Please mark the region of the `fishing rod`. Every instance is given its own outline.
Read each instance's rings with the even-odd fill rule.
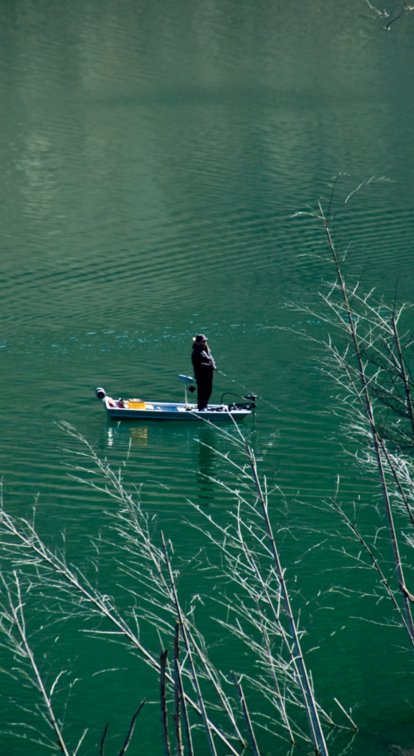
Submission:
[[[248,388],[230,376],[226,375],[221,369],[216,368],[217,373],[228,380],[230,380],[236,387],[238,386],[242,390],[248,392],[249,390]],[[282,411],[269,401],[259,394],[255,394],[255,397],[259,399],[262,402],[278,412]],[[244,398],[250,398],[251,394]]]

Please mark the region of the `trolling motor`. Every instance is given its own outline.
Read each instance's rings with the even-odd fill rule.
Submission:
[[[221,396],[220,402],[224,404],[224,397],[229,395],[239,397],[247,401],[244,402],[235,402],[229,403],[229,409],[248,409],[250,410],[256,408],[256,404],[257,394],[251,393],[246,395],[242,395],[231,392],[224,392]]]
[[[221,396],[220,403],[225,405],[224,397],[228,395],[235,397],[239,397],[246,401],[242,402],[234,401],[228,404],[228,409],[246,409],[251,410],[256,407],[256,403],[257,395],[253,393],[242,395],[232,392],[224,392]],[[186,405],[188,402],[187,390],[192,394],[196,389],[194,382],[194,378],[185,374],[181,374],[178,376],[180,381],[184,383],[185,401]]]

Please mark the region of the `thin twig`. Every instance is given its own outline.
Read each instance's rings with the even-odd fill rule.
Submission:
[[[119,756],[123,756],[127,750],[132,740],[135,728],[137,718],[141,711],[147,699],[143,699],[134,713],[131,719],[129,726],[124,743],[119,752]]]
[[[242,685],[241,679],[234,675],[234,682],[238,693],[243,716],[247,728],[249,739],[251,752],[256,756],[260,756],[260,753],[252,723],[248,709]]]

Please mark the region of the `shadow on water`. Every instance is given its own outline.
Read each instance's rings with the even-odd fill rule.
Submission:
[[[197,440],[198,456],[198,463],[196,473],[198,496],[198,504],[205,506],[210,504],[214,501],[214,496],[217,485],[214,480],[216,476],[218,464],[217,449],[217,432],[209,426],[203,426],[199,431]]]

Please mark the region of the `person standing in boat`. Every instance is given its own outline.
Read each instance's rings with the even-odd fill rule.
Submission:
[[[212,392],[213,384],[213,375],[216,365],[207,342],[207,337],[203,334],[198,334],[193,338],[192,359],[192,363],[197,386],[197,404],[198,410],[202,410],[206,409],[209,400]]]

